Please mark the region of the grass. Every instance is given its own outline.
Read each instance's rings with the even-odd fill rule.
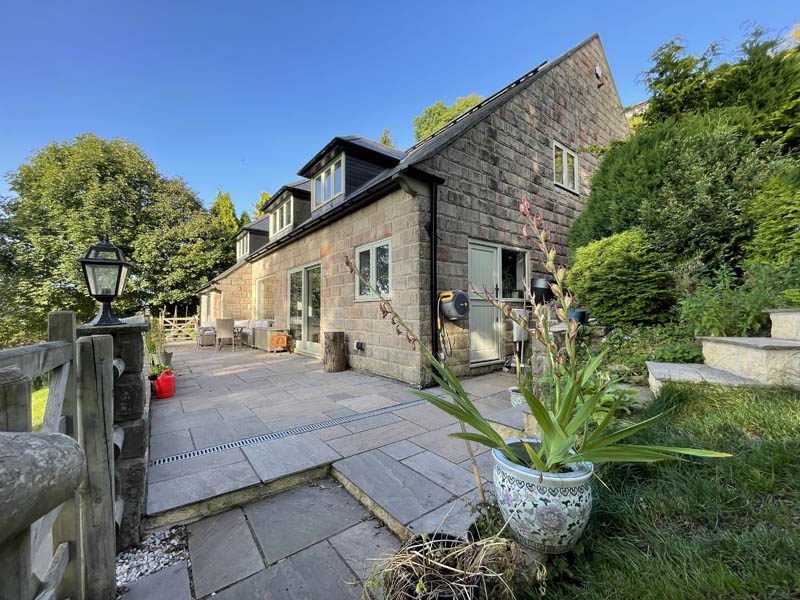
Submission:
[[[549,562],[546,599],[570,600],[633,599],[706,599],[799,598],[800,590],[800,393],[789,391],[736,389],[667,385],[655,403],[641,416],[645,417],[672,407],[673,413],[649,431],[643,432],[634,440],[643,443],[701,447],[734,453],[729,459],[676,461],[644,465],[608,465],[598,470],[608,489],[596,481],[592,518],[577,551]],[[524,585],[517,592],[518,598],[541,598],[534,585]]]
[[[38,431],[42,424],[44,418],[44,414],[47,401],[48,391],[47,387],[32,392],[32,427],[34,431]]]

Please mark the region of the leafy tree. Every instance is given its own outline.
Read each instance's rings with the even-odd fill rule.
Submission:
[[[262,191],[260,194],[260,198],[256,205],[255,210],[255,217],[259,218],[263,216],[267,213],[267,205],[269,204],[271,197],[269,193]]]
[[[240,228],[239,221],[236,215],[236,211],[228,192],[223,193],[221,190],[217,190],[217,195],[211,207],[211,215],[220,221],[225,229],[232,235]]]
[[[454,119],[482,101],[484,98],[473,93],[465,97],[459,97],[452,105],[448,106],[441,100],[428,107],[417,117],[412,121],[415,129],[415,140],[419,141],[437,130],[450,121]]]
[[[393,139],[392,141],[391,133],[389,128],[384,128],[382,133],[378,140],[379,143],[388,147],[397,149],[395,145]]]
[[[252,222],[249,214],[246,210],[241,213],[241,214],[239,218],[239,226],[242,227]]]
[[[150,237],[169,234],[174,240],[181,230],[187,237],[175,246],[191,243],[194,232],[181,227],[194,217],[208,219],[208,214],[193,191],[181,179],[166,179],[158,173],[154,163],[135,145],[120,139],[105,140],[91,134],[85,134],[64,143],[51,143],[38,151],[26,162],[7,175],[13,197],[0,199],[0,346],[44,338],[47,312],[54,309],[76,311],[79,319],[88,320],[96,311],[96,303],[88,295],[78,260],[105,232],[131,259],[139,254],[141,244]],[[115,304],[120,313],[130,311],[150,302],[164,302],[154,292],[160,285],[155,270],[134,265],[125,293]],[[197,286],[217,272],[220,262],[201,263],[198,259],[182,279],[196,281],[176,294],[187,300]],[[173,252],[163,252],[160,257],[164,269],[178,268],[172,262]],[[228,238],[220,236],[213,242],[223,248],[230,245]]]

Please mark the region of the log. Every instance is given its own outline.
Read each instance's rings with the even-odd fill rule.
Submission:
[[[83,479],[85,465],[84,454],[76,440],[60,433],[26,433],[0,432],[0,488],[4,491],[0,498],[0,543],[26,529],[35,521],[72,496]]]
[[[338,372],[346,370],[348,365],[345,347],[344,332],[338,331],[334,332],[324,332],[324,349],[323,360],[325,372]]]

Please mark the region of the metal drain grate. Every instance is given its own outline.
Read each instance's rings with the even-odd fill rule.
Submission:
[[[325,421],[301,426],[285,430],[242,439],[201,449],[155,459],[149,462],[150,467],[166,464],[236,448],[242,447],[326,428],[404,409],[424,404],[426,400],[416,400],[410,402],[347,416],[330,419]]]

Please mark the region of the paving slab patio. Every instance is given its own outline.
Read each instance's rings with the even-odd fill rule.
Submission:
[[[319,468],[330,468],[362,482],[365,473],[382,470],[383,485],[363,485],[377,495],[401,482],[410,498],[386,502],[389,513],[405,526],[474,490],[474,482],[464,442],[446,435],[460,429],[451,417],[420,401],[410,386],[393,380],[350,370],[339,373],[325,373],[319,360],[299,355],[269,354],[258,350],[220,351],[197,349],[189,343],[171,346],[177,391],[172,399],[153,402],[147,512],[153,516]],[[500,413],[509,409],[506,389],[514,378],[497,373],[464,380],[474,402],[487,414]],[[475,448],[484,478],[491,481],[491,461],[482,448]],[[271,439],[247,440],[268,433]]]

